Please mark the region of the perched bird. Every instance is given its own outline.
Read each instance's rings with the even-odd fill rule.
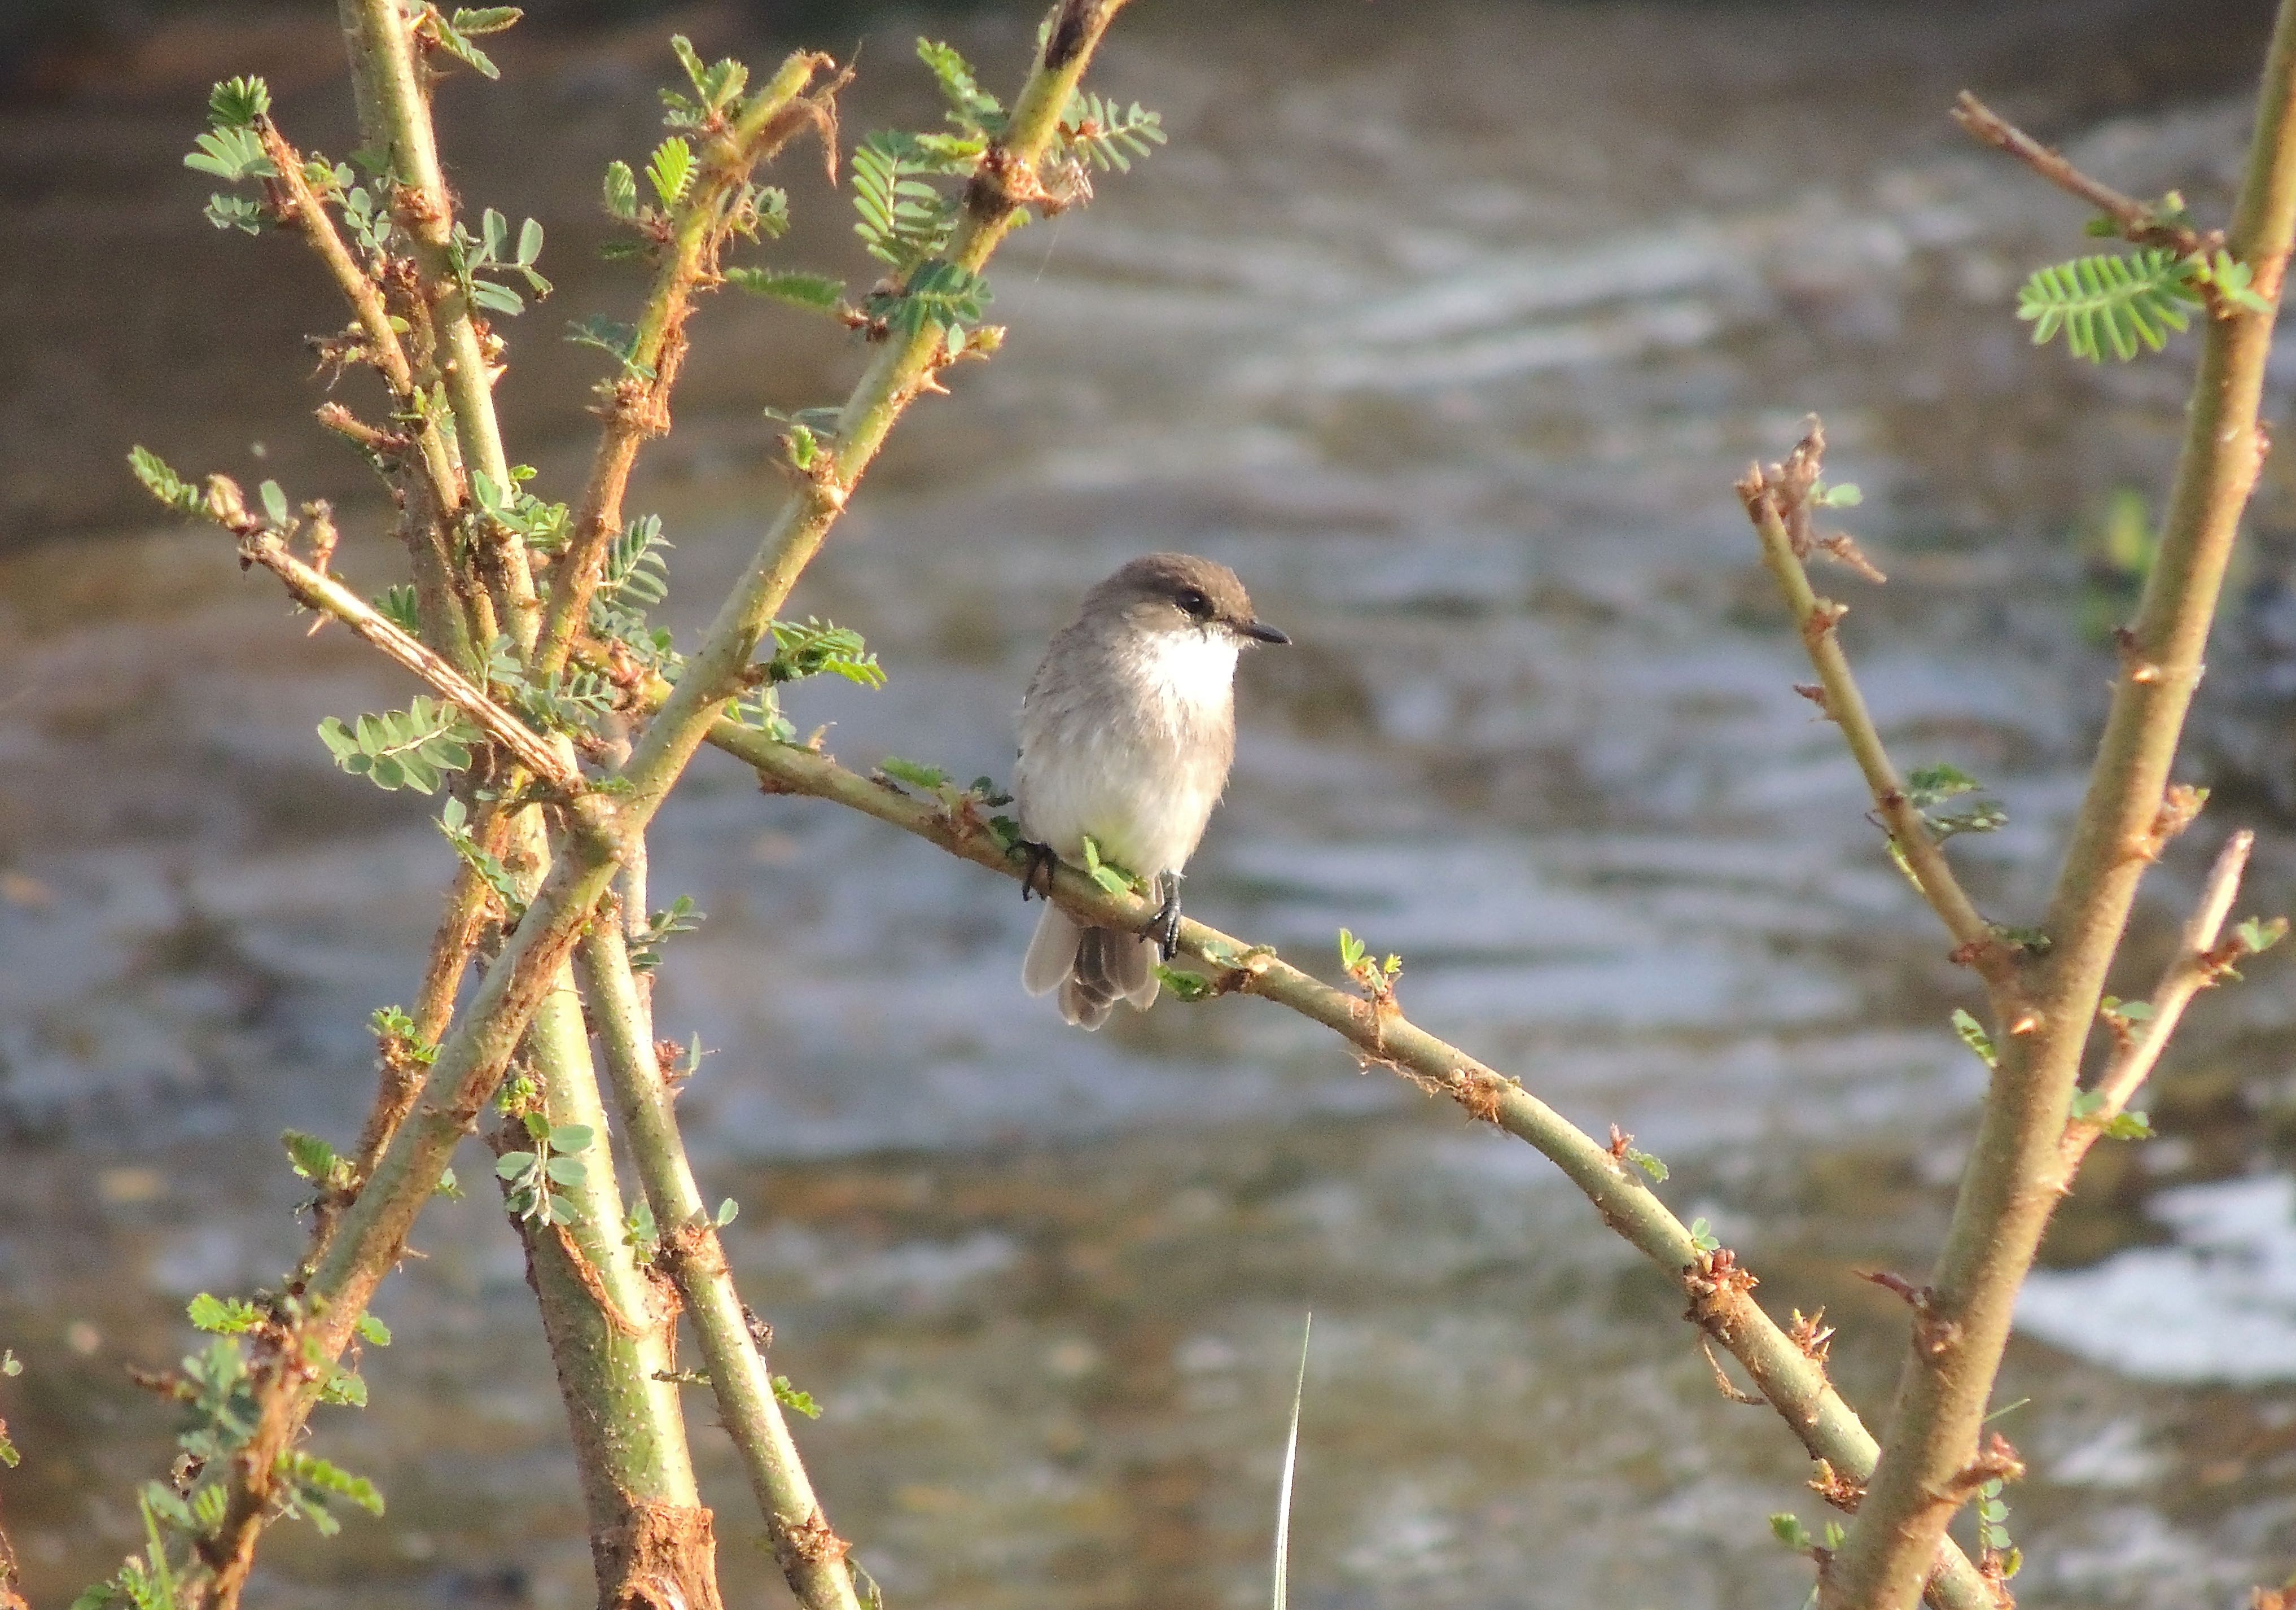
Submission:
[[[1144,933],[1084,926],[1048,902],[1024,961],[1023,985],[1031,996],[1057,991],[1065,1021],[1096,1031],[1119,999],[1145,1010],[1158,992],[1152,956],[1174,954],[1179,916],[1178,878],[1226,784],[1234,743],[1233,678],[1240,650],[1250,642],[1285,644],[1288,637],[1257,619],[1244,587],[1232,570],[1204,558],[1161,552],[1133,560],[1087,593],[1076,619],[1054,636],[1023,697],[1013,788],[1022,833],[1037,854],[1080,861],[1087,834],[1103,858],[1155,883],[1164,900]]]

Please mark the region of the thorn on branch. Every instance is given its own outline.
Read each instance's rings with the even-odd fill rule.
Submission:
[[[804,1570],[825,1562],[842,1560],[850,1551],[850,1544],[838,1536],[817,1507],[802,1521],[775,1529],[774,1543],[776,1558],[795,1589],[801,1589],[800,1576]]]
[[[1456,1080],[1449,1092],[1472,1118],[1499,1128],[1503,1089],[1511,1081],[1504,1080],[1498,1075],[1462,1069],[1456,1072]]]
[[[1836,1328],[1824,1324],[1824,1309],[1820,1308],[1806,1317],[1798,1309],[1792,1310],[1787,1337],[1807,1358],[1822,1368],[1826,1363]]]
[[[2163,675],[2161,666],[2142,654],[2136,633],[2128,625],[2115,627],[2112,636],[2117,654],[2131,682],[2145,685],[2157,684]]]
[[[1863,552],[1852,538],[1846,533],[1838,532],[1816,541],[1816,546],[1839,563],[1875,585],[1886,584],[1887,577]]]
[[[1817,599],[1801,625],[1801,632],[1806,644],[1814,647],[1834,630],[1839,620],[1849,612],[1847,605],[1822,597]]]
[[[1833,713],[1828,702],[1825,690],[1821,684],[1796,684],[1792,685],[1794,692],[1815,705],[1822,717],[1827,719],[1833,719]]]
[[[1986,1442],[1978,1454],[1955,1474],[1943,1492],[1935,1495],[1939,1501],[1957,1505],[1964,1501],[1992,1481],[2013,1482],[2022,1479],[2027,1468],[2014,1448],[1997,1431],[1988,1433]]]
[[[1936,1310],[1934,1291],[1928,1286],[1919,1286],[1889,1270],[1856,1270],[1860,1278],[1896,1294],[1913,1310],[1915,1318],[1915,1338],[1918,1351],[1931,1360],[1942,1358],[1960,1339],[1961,1327]]]
[[[1828,1461],[1822,1458],[1816,1460],[1816,1474],[1806,1484],[1829,1506],[1847,1513],[1855,1513],[1866,1492],[1866,1484],[1835,1470]]]

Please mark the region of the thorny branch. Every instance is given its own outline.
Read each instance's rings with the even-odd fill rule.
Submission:
[[[361,127],[383,151],[397,182],[390,188],[393,215],[413,245],[420,310],[431,324],[439,350],[439,378],[453,412],[463,463],[505,489],[512,484],[491,394],[495,375],[476,316],[455,267],[453,201],[440,164],[422,78],[424,68],[398,0],[338,0],[358,95]],[[488,587],[499,596],[496,613],[523,653],[533,646],[540,612],[525,544],[517,535],[486,521],[482,552]],[[470,513],[468,499],[448,509]]]
[[[827,57],[800,51],[788,57],[770,85],[702,152],[701,175],[681,209],[675,234],[664,248],[652,288],[636,324],[628,373],[614,382],[602,411],[605,422],[566,548],[555,562],[550,599],[535,656],[543,675],[563,665],[570,640],[585,620],[607,546],[620,526],[623,494],[643,442],[669,429],[668,402],[685,349],[684,327],[694,292],[718,283],[719,254],[742,221],[736,205],[752,171],[807,127],[823,133],[832,168],[835,160],[835,96],[849,72],[810,97],[801,94],[816,72],[832,64]]]
[[[1887,1446],[1844,1544],[1819,1584],[1824,1610],[1905,1610],[1917,1598],[1953,1509],[1933,1499],[1972,1458],[2021,1286],[2068,1178],[2065,1134],[2085,1050],[2143,873],[2158,850],[2170,773],[2243,512],[2267,448],[2258,413],[2296,214],[2296,0],[2282,0],[2262,75],[2255,133],[2225,249],[2249,271],[2252,299],[2219,299],[2202,331],[2200,362],[2156,557],[2122,644],[2120,671],[2095,760],[2043,925],[2054,942],[2049,954],[2028,968],[2020,1019],[2029,1031],[2004,1037],[1939,1258],[1929,1282],[1935,1314],[1955,1328],[1955,1343],[1936,1354],[1911,1349],[1901,1371]]]
[[[1963,91],[1952,111],[1953,119],[1976,138],[2023,161],[2047,181],[2097,209],[2132,243],[2166,247],[2184,256],[2212,251],[2225,243],[2220,231],[2201,231],[2082,172],[2054,148],[2046,145],[1996,113],[1972,93]]]
[[[1726,1251],[1703,1252],[1631,1165],[1511,1080],[1412,1023],[1392,1002],[1377,1010],[1361,995],[1329,986],[1282,961],[1269,947],[1249,944],[1188,918],[1180,924],[1179,949],[1210,967],[1216,990],[1267,998],[1331,1029],[1356,1048],[1366,1065],[1382,1065],[1537,1148],[1560,1167],[1611,1228],[1682,1286],[1691,1302],[1690,1318],[1738,1360],[1809,1452],[1856,1481],[1873,1471],[1878,1444],[1826,1378],[1825,1333],[1803,1321],[1792,1335],[1780,1328],[1750,1295],[1755,1280]],[[808,795],[852,808],[1017,882],[1032,865],[1028,851],[1005,846],[968,800],[922,799],[856,773],[816,750],[779,743],[753,729],[722,721],[710,731],[710,743],[755,768],[767,792]],[[1062,862],[1054,870],[1049,897],[1080,919],[1109,927],[1142,929],[1155,914],[1154,899],[1107,893],[1082,870]],[[1934,1547],[1931,1598],[1945,1610],[1997,1610],[1975,1565],[1947,1538]]]
[[[2008,1007],[2016,985],[2015,955],[1964,893],[1940,844],[1908,795],[1866,707],[1840,643],[1836,626],[1847,607],[1816,594],[1804,563],[1816,542],[1811,528],[1811,496],[1818,480],[1824,447],[1823,427],[1813,419],[1805,436],[1783,463],[1750,468],[1736,488],[1760,538],[1763,558],[1784,596],[1820,682],[1818,703],[1840,728],[1867,783],[1878,815],[1920,890],[1956,942],[1955,958],[1975,967],[1994,992],[1997,1007]],[[2018,1019],[2005,1010],[2000,1014],[2013,1024]]]
[[[299,603],[340,620],[358,636],[435,689],[529,771],[562,797],[582,790],[584,779],[551,742],[480,690],[441,656],[409,635],[348,588],[292,554],[283,538],[239,507],[234,517],[235,488],[226,498],[213,489],[230,484],[217,476],[211,484],[210,502],[219,522],[238,532],[242,560],[272,571]]]
[[[269,1506],[272,1473],[316,1400],[316,1376],[342,1354],[375,1289],[404,1253],[414,1221],[442,1177],[455,1145],[472,1127],[624,861],[636,853],[647,824],[742,681],[767,625],[842,509],[894,423],[951,356],[941,333],[928,324],[911,336],[886,341],[844,407],[834,454],[791,496],[673,693],[642,734],[615,792],[571,791],[562,810],[561,854],[487,971],[459,1023],[442,1039],[414,1105],[394,1131],[294,1293],[306,1314],[289,1343],[298,1368],[258,1378],[258,1431],[234,1466],[225,1530],[213,1542],[234,1555],[226,1597],[236,1592]],[[501,485],[509,485],[468,306],[446,268],[448,205],[405,26],[395,0],[340,0],[361,96],[362,121],[378,126],[399,175],[394,210],[418,244],[426,295],[450,341],[445,380],[469,450]],[[1059,118],[1121,0],[1065,0],[1054,11],[1046,46],[983,163],[1004,171],[1029,173],[1056,134]],[[977,274],[1016,219],[1021,201],[972,196],[944,260]],[[512,543],[496,576],[529,645],[537,612],[522,544]],[[796,1523],[802,1565],[834,1565],[833,1535],[816,1513]],[[851,1605],[850,1577],[824,1569],[808,1610]]]
[[[2124,1111],[2152,1071],[2193,998],[2232,972],[2251,949],[2246,940],[2238,934],[2228,940],[2220,938],[2252,849],[2254,834],[2245,828],[2232,834],[2213,865],[2201,901],[2181,931],[2179,949],[2148,1001],[2150,1014],[2138,1025],[2120,1029],[2112,1057],[2093,1088],[2096,1101],[2091,1111],[2070,1122],[2063,1141],[2063,1175],[2070,1180],[2089,1147]]]
[[[686,1154],[655,1044],[649,1006],[635,985],[621,928],[602,921],[584,939],[579,955],[584,982],[627,1140],[661,1239],[658,1264],[675,1284],[685,1311],[693,1320],[724,1426],[735,1444],[783,1571],[801,1604],[858,1608],[850,1572],[843,1563],[849,1546],[832,1531],[818,1502],[773,1387],[761,1342],[753,1333]]]

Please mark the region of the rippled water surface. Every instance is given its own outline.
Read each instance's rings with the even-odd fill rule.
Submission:
[[[794,607],[860,627],[893,674],[883,692],[801,691],[851,762],[890,752],[1001,776],[1011,711],[1046,634],[1099,576],[1154,547],[1211,554],[1296,640],[1245,667],[1236,782],[1188,886],[1192,908],[1330,971],[1335,928],[1406,957],[1403,999],[1420,1021],[1517,1074],[1583,1126],[1619,1121],[1675,1171],[1663,1189],[1763,1274],[1771,1305],[1828,1306],[1842,1384],[1878,1416],[1904,1322],[1853,1268],[1920,1269],[1936,1245],[1982,1075],[1945,1025],[1970,1000],[1931,922],[1881,854],[1839,737],[1791,690],[1801,674],[1729,482],[1821,410],[1857,529],[1892,579],[1832,581],[1872,702],[1903,760],[1949,760],[1986,777],[2012,825],[1959,852],[1982,902],[2031,921],[2101,710],[2112,591],[2087,562],[2111,493],[2154,499],[2173,454],[2189,342],[2128,371],[2033,352],[2010,315],[2018,280],[2076,248],[2080,218],[1997,161],[1958,145],[1941,115],[1964,82],[2136,193],[2220,209],[2243,138],[2257,29],[2200,38],[2167,5],[1136,8],[1111,45],[1104,86],[1160,107],[1171,145],[1088,209],[1026,230],[995,272],[995,363],[961,371],[906,424]],[[666,968],[663,1031],[714,1048],[682,1108],[708,1180],[744,1204],[728,1233],[776,1363],[824,1402],[801,1429],[832,1516],[895,1603],[963,1608],[1259,1603],[1299,1327],[1313,1308],[1292,1561],[1299,1603],[1734,1608],[1799,1602],[1807,1569],[1771,1542],[1764,1516],[1815,1511],[1794,1446],[1767,1415],[1726,1403],[1676,1318],[1677,1295],[1534,1154],[1373,1072],[1318,1030],[1243,1000],[1169,1004],[1090,1039],[1016,983],[1030,914],[1009,885],[833,807],[767,797],[711,756],[666,813],[654,842],[656,898],[690,891],[709,916]],[[295,1187],[275,1136],[287,1125],[346,1136],[365,1109],[372,1007],[411,994],[450,858],[421,803],[343,777],[311,735],[406,691],[340,631],[307,638],[214,534],[149,530],[114,473],[129,439],[343,499],[347,570],[376,587],[393,573],[356,467],[308,423],[295,337],[335,318],[291,245],[212,238],[175,166],[199,87],[150,62],[128,108],[50,103],[0,116],[9,531],[72,532],[0,557],[0,1334],[31,1368],[0,1390],[23,1468],[0,1491],[40,1602],[66,1598],[136,1540],[129,1489],[165,1464],[165,1410],[122,1381],[188,1342],[181,1304],[200,1289],[242,1289],[296,1255]],[[2273,1179],[2296,1135],[2285,970],[2204,1000],[2152,1103],[2166,1139],[2101,1152],[2052,1240],[2031,1334],[2012,1347],[2027,1604],[2226,1605],[2296,1563],[2296,1262],[2287,1192]],[[259,1598],[575,1606],[590,1591],[559,1408],[513,1241],[490,1202],[435,1205],[379,1307],[398,1344],[369,1360],[374,1407],[328,1412],[320,1446],[375,1476],[391,1507],[328,1544],[282,1527]],[[505,410],[562,496],[578,474],[588,364],[548,341],[561,310],[619,309],[631,291],[586,258],[598,164],[645,138],[653,28],[502,52],[509,83],[449,96],[447,137],[471,203],[523,208],[547,223],[562,290],[518,332]],[[659,510],[689,628],[748,552],[775,485],[756,406],[826,402],[850,355],[754,306],[713,306],[699,325],[676,435],[652,451],[636,505]],[[2253,903],[2288,901],[2272,581],[2296,531],[2285,463],[2260,495],[2243,602],[2203,697],[2218,809],[2155,874],[2125,995],[2164,952],[2169,920],[2233,825],[2264,829]],[[283,116],[343,144],[324,29],[250,31]],[[742,1597],[779,1590],[731,1459],[694,1401],[697,1446],[726,1540],[725,1573]],[[902,28],[878,28],[849,129],[923,113]],[[994,11],[951,24],[996,79],[1011,78],[1027,28]],[[802,170],[795,260],[858,259]],[[705,45],[739,43],[734,20],[697,13]]]

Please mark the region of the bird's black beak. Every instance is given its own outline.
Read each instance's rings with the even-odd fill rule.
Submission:
[[[1242,636],[1261,642],[1279,645],[1289,645],[1292,639],[1282,630],[1254,619],[1241,624],[1235,628]]]

